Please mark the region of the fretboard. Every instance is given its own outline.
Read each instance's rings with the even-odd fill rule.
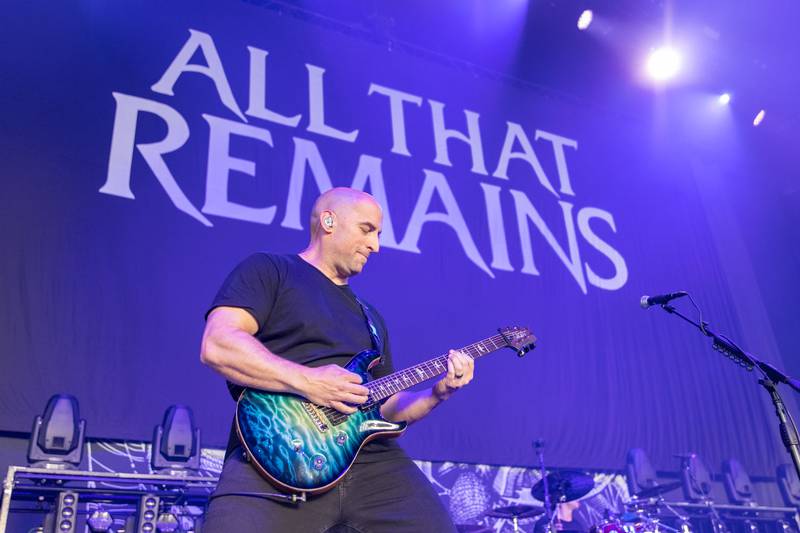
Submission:
[[[370,390],[370,401],[379,401],[408,388],[447,372],[448,353],[408,368],[377,379],[367,383],[366,387]],[[464,347],[459,350],[474,359],[509,346],[501,334],[490,337]]]

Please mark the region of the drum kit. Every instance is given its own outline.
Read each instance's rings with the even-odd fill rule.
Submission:
[[[491,518],[506,519],[511,520],[513,525],[513,530],[515,533],[519,531],[519,521],[523,519],[534,518],[544,513],[544,509],[528,505],[513,505],[511,506],[495,508],[484,515]]]
[[[680,486],[680,482],[649,487],[634,495],[622,513],[612,513],[607,510],[604,519],[590,528],[589,533],[692,533],[687,518],[676,511],[663,499],[663,495]],[[591,492],[594,487],[594,481],[592,477],[580,471],[562,471],[551,473],[534,485],[530,494],[539,501],[549,500],[555,504],[564,504],[579,500]],[[526,505],[514,505],[492,509],[483,516],[490,518],[511,520],[514,533],[521,532],[519,522],[524,519],[539,518],[532,531],[539,533],[566,533],[571,530],[568,523],[560,523],[555,512],[547,513],[545,507]],[[661,519],[665,511],[674,515],[676,527],[664,523]],[[474,531],[492,531],[487,528]]]
[[[552,472],[531,488],[531,495],[538,500],[543,501],[549,500],[561,504],[578,500],[590,492],[594,486],[592,477],[581,472],[573,471]],[[520,532],[519,520],[541,517],[536,527],[538,531],[538,524],[542,523],[544,527],[543,531],[556,531],[552,524],[556,514],[546,512],[546,508],[528,505],[513,505],[505,507],[495,508],[484,515],[491,518],[511,520],[514,533]]]
[[[590,529],[590,533],[692,533],[688,518],[679,513],[664,500],[663,495],[681,486],[681,481],[649,487],[632,496],[631,500],[627,504],[624,512],[617,514],[613,514],[607,511],[604,520]],[[661,518],[665,511],[674,516],[675,527],[664,523]]]

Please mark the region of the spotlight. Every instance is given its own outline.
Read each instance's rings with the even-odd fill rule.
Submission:
[[[83,450],[85,427],[85,420],[80,419],[78,402],[74,396],[62,394],[52,396],[49,400],[42,416],[35,417],[28,450],[28,460],[31,465],[50,468],[75,468],[80,464]]]
[[[657,49],[650,54],[647,63],[647,70],[651,77],[658,81],[664,81],[676,75],[680,68],[681,62],[681,58],[679,54],[675,49],[666,46]]]
[[[764,109],[761,109],[756,116],[753,121],[753,126],[756,127],[760,125],[763,121],[766,113]]]
[[[586,30],[590,25],[593,18],[593,14],[592,10],[587,9],[582,12],[578,20],[577,25],[578,29],[582,31]]]
[[[730,93],[725,93],[721,94],[718,98],[718,100],[719,104],[723,105],[727,105],[731,102],[731,97]]]
[[[162,425],[156,427],[151,448],[151,464],[154,470],[168,470],[173,474],[185,474],[187,470],[193,469],[197,470],[200,466],[200,430],[195,427],[192,411],[189,407],[181,405],[173,405],[165,412]]]

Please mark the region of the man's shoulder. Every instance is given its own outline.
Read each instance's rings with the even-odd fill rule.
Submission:
[[[255,267],[272,268],[282,271],[293,267],[296,263],[296,255],[290,254],[282,254],[265,251],[257,251],[252,253],[241,261],[242,264],[248,264]]]
[[[283,254],[279,254],[263,251],[254,252],[240,260],[228,277],[229,282],[236,280],[250,280],[251,283],[256,283],[278,284],[285,280],[289,271],[292,269],[290,256]]]
[[[293,258],[297,257],[296,254],[291,254],[277,253],[263,250],[259,250],[252,253],[249,257],[258,258],[262,260],[268,260],[274,262],[289,262],[293,261]]]

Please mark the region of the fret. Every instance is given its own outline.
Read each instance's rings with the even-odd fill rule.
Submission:
[[[365,384],[370,390],[371,401],[379,401],[422,382],[447,372],[447,365],[448,355],[445,354]],[[474,359],[505,347],[507,344],[502,335],[495,335],[464,347],[459,350]]]
[[[431,378],[431,371],[430,366],[426,361],[424,364],[418,365],[422,371],[422,376],[423,374],[422,381],[427,380]]]

